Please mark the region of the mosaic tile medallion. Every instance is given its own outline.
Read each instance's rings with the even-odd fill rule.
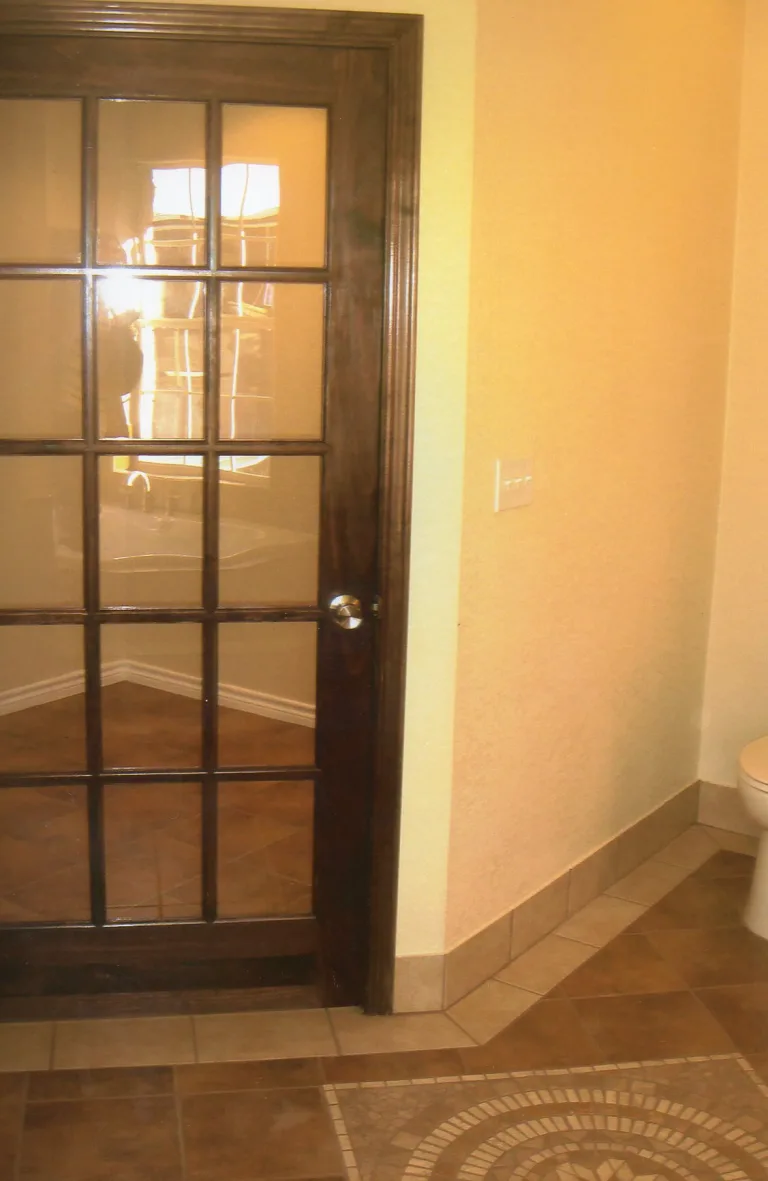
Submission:
[[[682,1181],[768,1181],[768,1091],[739,1056],[726,1056],[541,1072],[328,1087],[325,1091],[351,1181],[450,1181]]]

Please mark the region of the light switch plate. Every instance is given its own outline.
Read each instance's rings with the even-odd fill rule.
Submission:
[[[494,511],[498,512],[529,505],[533,499],[533,478],[532,461],[528,459],[497,459],[496,464],[496,473]]]

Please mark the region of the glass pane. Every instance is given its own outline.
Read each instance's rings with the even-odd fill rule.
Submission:
[[[223,283],[221,295],[220,433],[224,439],[320,438],[322,434],[324,303],[324,288],[320,285],[250,283]]]
[[[193,607],[201,604],[202,552],[202,467],[174,462],[178,457],[103,456],[100,460],[100,522],[101,598],[104,605]]]
[[[201,283],[138,279],[128,274],[119,273],[97,283],[97,373],[100,433],[102,437],[182,440],[202,438],[204,289]]]
[[[223,107],[223,155],[221,205],[221,259],[224,266],[323,266],[325,261],[327,140],[327,115],[325,109],[231,104]]]
[[[2,456],[0,465],[0,608],[58,608],[83,606],[82,572],[82,462],[79,457],[59,456]]]
[[[312,913],[314,786],[312,782],[219,783],[218,840],[218,912],[221,917],[249,917],[275,915],[303,915]]]
[[[82,295],[80,281],[75,279],[0,279],[0,435],[9,438],[79,438],[82,432]]]
[[[83,634],[80,626],[0,626],[0,772],[63,772],[84,770],[85,765],[85,732]]]
[[[3,182],[0,191],[0,263],[78,263],[81,255],[81,106],[77,100],[3,99],[0,103],[0,158],[3,162]]]
[[[90,920],[90,912],[87,804],[86,790],[81,787],[13,788],[0,790],[0,923],[24,923]]]
[[[201,917],[201,849],[202,835],[201,790],[198,784],[172,784],[154,783],[137,785],[107,785],[104,790],[104,812],[106,861],[107,922],[118,922]]]
[[[220,458],[220,601],[222,605],[315,604],[318,596],[318,559],[320,504],[321,459],[317,457],[233,457]]]
[[[201,628],[196,624],[107,624],[101,628],[103,737],[105,766],[175,768],[200,766],[201,756]]]
[[[203,103],[147,101],[102,100],[99,104],[98,209],[98,262],[108,264],[158,265],[163,266],[204,265],[206,257],[205,107]]]
[[[310,765],[314,764],[317,625],[312,623],[232,623],[219,626],[219,763],[227,766]]]

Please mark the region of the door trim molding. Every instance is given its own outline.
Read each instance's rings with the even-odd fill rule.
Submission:
[[[271,44],[378,49],[387,53],[390,89],[387,164],[387,203],[384,308],[384,373],[382,395],[381,491],[379,525],[379,587],[382,604],[378,638],[376,755],[372,801],[368,965],[366,1010],[377,1014],[392,1011],[404,715],[411,501],[412,433],[415,379],[416,281],[423,21],[421,16],[296,9],[219,7],[191,4],[102,2],[39,2],[35,0],[0,0],[0,34],[5,35],[67,36],[104,35],[250,41]]]

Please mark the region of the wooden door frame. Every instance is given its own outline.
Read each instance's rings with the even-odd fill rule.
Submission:
[[[404,715],[416,323],[416,275],[423,17],[418,16],[298,9],[219,7],[191,4],[129,2],[0,0],[0,35],[67,36],[88,35],[236,41],[266,44],[379,49],[387,54],[389,78],[382,385],[379,524],[379,593],[381,598],[378,644],[374,778],[371,791],[371,825],[367,984],[365,1006],[370,1013],[391,1012],[393,991],[397,877]]]

